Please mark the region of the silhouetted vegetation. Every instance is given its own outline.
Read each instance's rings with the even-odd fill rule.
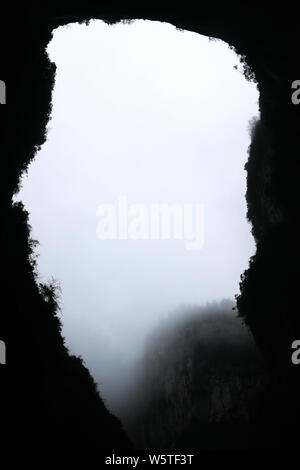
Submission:
[[[15,320],[15,329],[6,341],[9,346],[7,383],[10,395],[9,400],[14,406],[8,408],[5,424],[5,438],[11,444],[18,438],[18,444],[27,447],[90,447],[106,449],[123,449],[132,447],[119,421],[108,412],[97,390],[96,384],[81,359],[69,354],[64,344],[64,339],[61,334],[61,325],[58,315],[58,288],[54,280],[48,284],[38,282],[34,261],[32,257],[36,243],[30,238],[30,228],[28,224],[28,215],[21,203],[13,204],[7,228],[10,234],[6,248],[9,261],[5,267],[6,279],[5,293],[9,301],[9,309],[4,313]]]

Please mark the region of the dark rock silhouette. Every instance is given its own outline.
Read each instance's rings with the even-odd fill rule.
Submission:
[[[1,233],[1,307],[0,338],[7,344],[7,365],[0,365],[1,421],[1,444],[18,447],[94,446],[101,448],[125,447],[129,445],[118,421],[108,413],[95,389],[93,381],[79,359],[68,355],[64,345],[55,311],[55,296],[50,286],[48,291],[38,286],[31,261],[32,249],[26,215],[21,206],[12,206],[12,196],[17,190],[21,175],[45,140],[55,73],[55,66],[49,63],[45,50],[55,26],[97,18],[113,23],[122,19],[140,18],[169,22],[180,28],[222,39],[235,48],[245,66],[245,74],[248,79],[256,79],[260,94],[260,120],[255,127],[248,166],[248,213],[257,243],[257,251],[242,279],[241,294],[237,300],[239,313],[250,327],[255,339],[273,374],[273,385],[265,397],[258,426],[258,447],[296,447],[299,417],[300,369],[291,364],[291,341],[300,338],[298,302],[299,230],[298,179],[300,108],[291,102],[291,83],[300,77],[298,46],[298,6],[273,5],[271,10],[249,4],[234,8],[227,5],[216,9],[214,4],[201,4],[198,10],[194,7],[139,6],[135,8],[125,5],[119,7],[111,3],[86,1],[82,3],[66,2],[37,3],[28,1],[19,5],[9,2],[1,6],[1,40],[0,79],[6,83],[6,104],[0,106],[1,183],[0,192],[2,228]]]

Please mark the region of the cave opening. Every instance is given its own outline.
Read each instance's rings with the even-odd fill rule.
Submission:
[[[47,140],[28,170],[17,198],[22,200],[30,214],[33,236],[40,242],[38,264],[39,279],[46,280],[53,276],[62,286],[61,306],[63,330],[70,351],[83,357],[109,407],[118,412],[120,393],[130,365],[141,355],[147,334],[181,305],[198,305],[233,297],[238,293],[240,276],[254,251],[254,243],[246,217],[246,175],[244,170],[249,142],[249,121],[258,114],[258,92],[254,83],[247,82],[242,74],[238,58],[226,43],[185,31],[180,31],[169,24],[139,20],[130,24],[108,25],[99,21],[93,21],[88,25],[71,24],[57,29],[48,48],[50,60],[56,63],[57,69]],[[146,234],[125,239],[96,236],[100,217],[109,206],[115,215],[125,198],[131,217],[147,213],[152,205],[176,205],[179,212],[186,204],[203,207],[200,250],[186,250],[183,236],[175,238],[176,220],[170,226],[171,235],[153,240]]]

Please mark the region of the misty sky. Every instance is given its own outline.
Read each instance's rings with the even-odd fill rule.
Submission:
[[[110,26],[94,20],[89,26],[74,24],[56,29],[48,49],[51,60],[57,64],[56,84],[54,89],[52,118],[48,126],[48,138],[23,180],[23,186],[16,199],[21,199],[29,211],[33,238],[40,241],[38,265],[41,280],[57,279],[62,286],[61,315],[67,344],[73,352],[81,355],[105,390],[105,381],[113,364],[112,354],[127,361],[140,352],[144,335],[159,318],[169,314],[181,304],[202,304],[208,301],[232,298],[238,293],[240,276],[254,251],[254,244],[246,218],[246,174],[244,170],[249,142],[248,121],[258,114],[258,92],[255,85],[245,80],[237,57],[227,44],[192,33],[179,31],[169,24],[146,21]],[[119,196],[126,196],[130,204],[175,203],[201,203],[204,208],[204,247],[198,251],[186,251],[183,240],[99,240],[96,234],[98,205],[105,203],[117,204]]]

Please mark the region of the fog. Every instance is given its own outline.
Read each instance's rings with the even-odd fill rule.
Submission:
[[[24,176],[21,190],[16,199],[22,201],[29,212],[33,238],[39,241],[38,271],[41,282],[54,277],[61,286],[61,316],[66,344],[72,352],[82,356],[95,378],[109,405],[113,407],[113,394],[120,390],[126,367],[142,353],[146,335],[163,319],[183,304],[200,305],[225,298],[233,298],[239,291],[240,274],[247,268],[249,258],[254,252],[254,243],[246,217],[246,173],[244,168],[249,142],[248,120],[258,115],[258,92],[255,84],[246,81],[235,53],[223,41],[212,41],[195,33],[179,31],[169,24],[145,21],[109,26],[100,21],[93,21],[88,25],[72,24],[55,30],[48,51],[50,58],[58,67],[53,95],[52,119],[49,123],[47,140]],[[99,205],[110,204],[117,209],[121,197],[130,204],[141,204],[147,211],[154,204],[199,204],[203,210],[202,229],[203,242],[200,249],[188,250],[184,239],[110,239],[99,239]]]

